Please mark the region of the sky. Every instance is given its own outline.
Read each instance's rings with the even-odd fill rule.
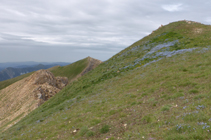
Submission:
[[[178,20],[189,20],[211,25],[211,0],[176,0],[172,1],[168,0],[0,0],[0,62],[21,62],[26,61],[49,62],[74,62],[89,56],[104,61],[108,59],[114,55],[155,30],[161,25],[165,25]]]

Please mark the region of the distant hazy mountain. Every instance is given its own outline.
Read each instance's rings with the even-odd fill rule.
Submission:
[[[62,66],[64,66],[69,64],[71,63],[63,62],[39,62],[30,61],[26,62],[14,62],[0,63],[0,71],[1,71],[6,68],[11,67],[16,68],[20,68],[33,67],[40,64],[47,65],[51,65],[56,64]]]
[[[25,65],[21,65],[19,65],[19,66],[14,63],[9,63],[14,66],[16,67],[9,67],[4,69],[0,71],[0,81],[2,81],[16,77],[30,72],[35,71],[42,69],[47,69],[53,67],[57,65],[63,66],[67,64],[68,63],[63,63],[61,62],[59,63],[47,65],[40,64],[38,65],[32,66],[28,66],[26,65],[28,63],[25,63]],[[31,63],[34,64],[34,63],[35,62]]]

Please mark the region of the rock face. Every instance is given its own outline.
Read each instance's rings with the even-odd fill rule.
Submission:
[[[68,78],[64,77],[54,77],[54,76],[50,71],[46,70],[39,70],[30,76],[15,83],[11,85],[0,91],[0,127],[3,126],[9,122],[12,122],[5,126],[5,130],[17,122],[22,118],[35,109],[39,106],[57,93],[68,84]]]
[[[31,76],[31,80],[32,78],[34,81],[33,85],[38,85],[38,87],[33,90],[34,96],[36,101],[37,99],[38,101],[38,106],[45,102],[46,101],[57,93],[68,84],[68,78],[64,77],[54,77],[54,75],[50,72],[47,70],[41,70]]]

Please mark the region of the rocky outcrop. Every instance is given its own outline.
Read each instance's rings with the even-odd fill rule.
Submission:
[[[0,91],[0,127],[6,125],[5,129],[9,128],[11,126],[17,122],[22,118],[42,104],[57,93],[68,84],[68,78],[64,77],[54,77],[54,76],[50,71],[46,70],[39,70],[30,76],[15,83],[11,85]]]
[[[33,91],[35,99],[36,100],[38,100],[38,106],[45,102],[46,101],[57,93],[62,89],[68,84],[68,78],[64,77],[57,77],[55,78],[53,74],[50,72],[46,70],[41,70],[39,71],[33,75],[31,79],[34,79],[34,83],[32,83],[39,86],[35,89]]]

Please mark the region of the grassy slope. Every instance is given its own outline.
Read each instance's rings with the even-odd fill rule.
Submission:
[[[65,76],[69,78],[69,80],[71,80],[81,73],[88,65],[89,60],[87,59],[89,58],[85,58],[85,59],[80,60],[67,66],[62,67],[58,66],[54,67],[50,69],[49,70],[56,76]],[[0,86],[2,89],[18,81],[31,75],[33,72],[19,76],[18,77],[7,80],[0,82]],[[0,131],[4,129],[7,125],[12,123],[13,122],[15,121],[13,120],[11,121],[4,125],[5,126],[0,125]],[[4,95],[5,94],[0,95],[0,100]]]
[[[55,76],[67,77],[69,80],[69,81],[75,78],[76,78],[77,74],[78,75],[87,67],[88,63],[88,58],[84,58],[86,59],[83,59],[69,65],[61,67],[60,66],[55,68],[56,69],[52,69],[51,71],[54,75]]]
[[[209,108],[210,104],[210,81],[211,55],[211,51],[208,49],[201,50],[205,47],[210,46],[211,27],[196,23],[188,24],[185,21],[172,23],[159,29],[150,35],[130,46],[75,82],[74,82],[59,93],[23,119],[14,126],[2,134],[0,138],[28,139],[104,139],[107,137],[110,139],[133,139],[147,138],[164,139],[206,139],[210,138],[211,125],[210,120],[211,112]],[[174,40],[180,41],[175,45],[170,47],[171,50],[177,50],[198,47],[196,50],[172,56],[151,64],[145,67],[142,66],[152,60],[144,59],[140,65],[131,66],[134,62],[137,58],[141,58],[150,50],[138,51],[131,51],[131,49],[138,45],[142,48],[149,43],[153,47],[159,44]],[[195,34],[195,28],[202,28],[204,32]],[[74,129],[79,129],[77,133],[73,133]],[[125,66],[130,66],[124,69]]]

